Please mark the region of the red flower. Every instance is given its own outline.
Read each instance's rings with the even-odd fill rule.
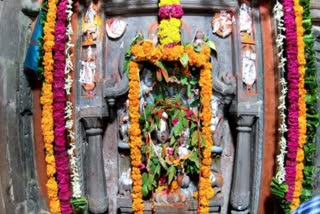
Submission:
[[[179,119],[178,118],[174,118],[172,122],[174,126],[179,122]]]

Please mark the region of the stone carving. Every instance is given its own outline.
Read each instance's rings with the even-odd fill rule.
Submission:
[[[168,118],[168,114],[164,111],[161,115],[159,126],[158,128],[157,126],[157,140],[161,143],[166,143],[169,138],[169,128],[167,120]]]
[[[252,127],[256,119],[255,115],[247,115],[243,114],[238,117],[237,130],[238,131],[237,138],[236,162],[233,181],[232,186],[231,201],[230,201],[232,208],[232,213],[237,213],[245,211],[247,213],[249,212],[250,198],[251,184],[250,180],[251,170],[251,153],[250,148],[252,147],[251,143]],[[240,178],[242,179],[235,179]]]
[[[125,149],[129,149],[128,143],[128,139],[129,135],[128,136],[129,120],[129,100],[127,99],[123,105],[118,111],[119,119],[119,142],[118,144],[119,148]]]
[[[83,88],[86,92],[86,96],[90,96],[88,97],[94,96],[94,95],[93,91],[96,86],[96,82],[95,78],[96,72],[96,64],[95,55],[92,47],[90,45],[86,50],[86,56],[84,61],[81,61],[81,65],[79,81],[82,85]]]
[[[234,19],[232,15],[226,11],[225,10],[219,11],[221,12],[216,13],[212,20],[212,32],[223,38],[228,36],[231,34],[233,26]]]
[[[235,95],[235,88],[236,82],[233,74],[229,71],[222,70],[218,68],[218,71],[213,72],[214,90],[214,95],[212,103],[212,107],[214,110],[211,127],[215,145],[212,149],[212,154],[215,160],[216,160],[212,167],[212,184],[219,193],[223,195],[224,204],[221,208],[221,213],[227,213],[227,208],[229,205],[229,199],[228,184],[230,191],[233,161],[233,144],[228,119],[228,109],[232,99]],[[128,90],[128,81],[127,76],[123,74],[123,57],[120,57],[119,62],[120,81],[109,80],[105,80],[103,87],[103,94],[109,105],[111,106],[117,103],[122,95],[125,96]],[[179,188],[180,193],[163,195],[159,194],[155,196],[155,201],[165,203],[182,202],[190,196],[192,198],[191,193],[196,190],[196,185],[189,180],[191,179],[182,172],[177,180],[181,180]],[[186,96],[186,92],[178,80],[173,79],[168,82],[168,90],[163,92],[166,97],[171,98],[178,93],[184,105],[189,105],[199,99],[199,91],[196,87],[191,89],[192,95],[191,97]],[[168,146],[163,150],[161,145],[166,144],[170,131],[166,130],[167,123],[165,114],[163,113],[161,121],[163,125],[158,127],[158,136],[153,136],[151,144],[153,144],[154,150],[159,153],[165,152],[170,157],[172,147]],[[153,92],[156,88],[151,81],[148,81],[149,72],[145,68],[141,73],[141,98],[142,103],[141,112],[145,105],[154,103],[154,96]],[[128,113],[126,107],[126,102],[117,113],[119,123],[115,125],[118,135],[118,145],[117,149],[124,149],[119,144],[124,143],[128,146],[126,142],[128,138],[127,121]],[[118,193],[123,196],[128,194],[131,191],[129,187],[130,181],[129,171],[130,160],[125,160],[126,163],[118,162],[119,172],[117,179],[119,189]],[[190,133],[186,130],[180,137],[179,142],[179,158],[189,153],[184,141]],[[200,48],[204,43],[204,33],[198,30],[192,44]],[[121,162],[126,154],[121,152]],[[211,56],[212,62],[216,56],[213,53]],[[197,106],[192,108],[195,112],[198,108]],[[111,43],[118,41],[110,40],[107,41]],[[253,29],[248,28],[246,32]],[[165,134],[161,136],[160,131]],[[124,53],[118,55],[123,56]]]
[[[233,206],[239,211],[243,211],[247,209],[249,207],[250,203],[250,192],[244,192],[238,193],[232,192],[231,195],[231,201],[230,201]]]
[[[90,45],[94,45],[97,38],[98,31],[97,18],[97,7],[95,4],[91,3],[86,13],[85,13],[82,30],[82,35],[83,33],[82,40],[82,45],[85,46]]]
[[[105,186],[105,176],[103,172],[102,142],[103,124],[100,118],[90,117],[82,118],[82,122],[84,127],[86,131],[86,137],[88,145],[87,158],[87,164],[86,171],[87,169],[86,178],[86,183],[87,195],[89,203],[89,210],[94,213],[102,213],[106,211],[108,207],[107,194]]]
[[[124,33],[126,29],[127,25],[127,24],[123,19],[119,18],[112,18],[106,21],[106,30],[108,37],[112,38],[113,39],[117,39],[121,37]]]
[[[242,66],[242,81],[245,83],[247,92],[252,91],[253,85],[255,83],[257,76],[255,61],[256,59],[256,55],[253,51],[250,45],[246,44],[243,51]]]
[[[38,15],[40,7],[40,5],[37,0],[22,0],[22,12],[26,14],[27,16],[34,17]]]
[[[132,191],[132,184],[133,182],[131,178],[131,168],[130,168],[126,171],[122,172],[122,173],[119,179],[119,194],[122,195],[126,196],[130,196],[130,195]]]
[[[252,22],[251,13],[251,9],[246,3],[242,3],[240,7],[239,22],[240,20],[240,32],[245,34],[249,34],[249,36],[252,32]]]
[[[147,104],[154,104],[154,97],[152,93],[153,87],[152,77],[152,73],[149,69],[145,69],[144,72],[142,72],[140,84],[141,95],[140,102],[140,112],[143,112],[144,108]]]
[[[128,86],[129,81],[127,75],[123,74],[124,70],[123,66],[124,64],[124,58],[123,56],[125,53],[121,51],[120,54],[118,68],[119,75],[121,78],[117,85],[117,87],[113,80],[105,80],[103,84],[103,95],[106,100],[110,106],[114,106],[115,102],[115,99],[120,97],[124,95],[128,92],[129,87]]]

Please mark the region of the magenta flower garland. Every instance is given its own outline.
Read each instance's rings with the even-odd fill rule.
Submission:
[[[180,19],[184,14],[183,10],[181,6],[182,5],[166,5],[168,6],[163,6],[159,8],[159,10],[158,15],[160,19],[166,19],[175,18]]]
[[[66,34],[67,8],[68,0],[61,0],[58,6],[57,11],[57,17],[55,29],[54,33],[55,37],[54,54],[53,91],[53,110],[54,128],[55,144],[54,151],[55,149],[56,167],[57,177],[59,193],[58,194],[60,201],[61,212],[64,214],[72,213],[72,210],[70,202],[71,197],[70,186],[69,171],[67,150],[65,120],[66,93],[64,88],[65,84],[65,69],[66,65],[65,52],[67,39]]]
[[[298,119],[299,115],[299,108],[298,104],[299,96],[299,76],[297,56],[297,37],[296,30],[295,13],[293,8],[294,4],[293,0],[283,0],[284,14],[284,20],[286,31],[286,40],[287,66],[288,92],[288,141],[286,167],[286,174],[285,181],[288,186],[288,190],[286,194],[286,200],[290,202],[292,201],[295,184],[296,172],[296,161],[297,151],[299,144],[299,123]]]

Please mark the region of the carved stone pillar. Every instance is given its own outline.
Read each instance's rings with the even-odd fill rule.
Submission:
[[[102,118],[92,117],[82,118],[83,124],[86,130],[86,134],[88,145],[87,155],[86,172],[86,188],[89,204],[89,208],[90,212],[95,213],[103,213],[107,210],[108,206],[108,202],[106,190],[105,185],[105,177],[103,165],[103,152],[102,139],[103,131]]]
[[[249,213],[250,203],[250,195],[252,171],[251,162],[251,153],[252,141],[251,143],[252,135],[252,127],[255,121],[256,116],[252,115],[241,115],[238,117],[237,128],[237,140],[235,161],[235,165],[233,175],[233,180],[231,194],[231,201],[230,199],[231,207],[231,213]]]

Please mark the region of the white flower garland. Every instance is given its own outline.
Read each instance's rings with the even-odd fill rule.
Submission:
[[[68,151],[70,158],[71,176],[72,182],[71,180],[73,190],[72,197],[75,198],[79,198],[82,196],[81,187],[81,182],[77,163],[78,161],[75,152],[76,147],[75,140],[75,135],[73,129],[73,124],[74,126],[72,115],[73,117],[73,104],[71,101],[67,101],[65,111],[66,124],[65,126],[67,130],[68,136],[70,139],[70,148]],[[73,14],[72,8],[73,0],[68,0],[67,11],[67,19],[68,23],[66,31],[67,39],[66,49],[65,54],[66,58],[66,62],[65,75],[66,73],[65,82],[65,89],[67,96],[71,96],[71,90],[73,81],[70,72],[73,71],[73,65],[72,61],[73,55],[70,50],[74,45],[71,41],[71,37],[73,33],[71,21],[71,18]]]
[[[277,162],[278,166],[277,171],[275,178],[279,181],[280,184],[284,182],[286,173],[284,165],[287,143],[285,136],[286,131],[287,133],[286,116],[286,107],[287,87],[287,83],[284,77],[285,71],[286,58],[284,56],[284,44],[283,42],[285,38],[284,32],[285,30],[283,16],[284,16],[283,7],[281,3],[277,0],[277,1],[273,9],[273,13],[277,24],[277,34],[276,43],[278,50],[278,60],[279,58],[278,68],[280,75],[280,82],[279,80],[281,90],[280,91],[279,103],[278,110],[279,108],[280,124],[279,130],[280,134],[280,141],[279,139],[280,152],[277,156]]]

